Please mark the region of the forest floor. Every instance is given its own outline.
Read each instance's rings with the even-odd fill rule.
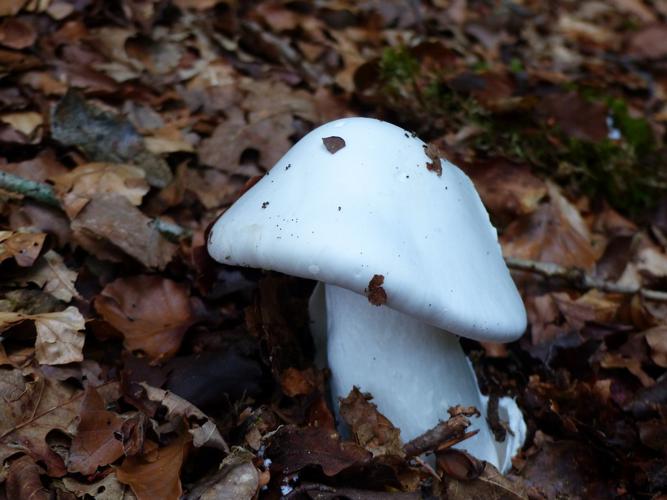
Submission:
[[[286,498],[294,499],[465,498],[667,498],[667,294],[667,0],[560,1],[418,0],[225,1],[219,0],[0,0],[0,498],[15,500],[69,499]],[[366,398],[354,393],[347,401],[355,441],[340,440],[326,396],[326,374],[314,367],[306,304],[314,282],[214,263],[205,250],[205,230],[257,177],[265,174],[296,140],[321,123],[344,116],[376,117],[395,123],[431,142],[472,178],[498,230],[503,250],[526,305],[530,325],[522,339],[507,346],[464,341],[484,394],[515,397],[528,425],[528,439],[506,477],[450,447],[465,432],[466,416],[454,435],[428,443],[438,458],[434,467],[414,458],[395,430]],[[492,427],[503,426],[491,413]]]

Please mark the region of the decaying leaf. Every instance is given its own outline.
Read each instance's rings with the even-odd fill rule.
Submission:
[[[95,301],[95,308],[104,319],[123,335],[126,348],[131,351],[142,351],[154,362],[163,361],[174,355],[180,346],[183,336],[194,320],[187,287],[170,280],[156,276],[141,275],[129,278],[121,278],[107,285]]]
[[[123,421],[117,414],[106,410],[104,401],[95,388],[88,387],[81,401],[79,412],[79,421],[74,439],[71,446],[69,460],[67,467],[70,472],[78,472],[85,475],[93,474],[99,466],[109,465],[123,455],[123,444],[117,436],[121,429]]]
[[[78,243],[100,259],[118,261],[123,254],[127,254],[148,267],[162,269],[170,262],[176,250],[176,246],[165,239],[154,226],[151,220],[129,202],[125,197],[114,195],[103,195],[91,200],[72,222],[71,227]]]
[[[351,426],[354,437],[359,444],[372,453],[374,457],[384,455],[404,456],[403,445],[400,438],[400,431],[383,415],[379,412],[375,404],[371,403],[372,396],[360,392],[358,388],[354,387],[348,396],[340,401],[340,416]]]
[[[293,473],[309,465],[319,465],[327,476],[332,476],[353,465],[363,465],[368,463],[373,455],[354,443],[348,442],[341,443],[338,434],[322,427],[310,427],[300,428],[293,426],[283,426],[271,436],[266,447],[266,456],[272,460],[272,469],[286,475]]]
[[[60,431],[69,436],[74,436],[80,403],[83,392],[63,383],[46,377],[38,370],[28,368],[23,370],[0,368],[0,397],[4,403],[0,407],[0,460],[4,461],[9,457],[21,452],[44,464],[49,475],[53,477],[61,477],[67,472],[62,458],[47,444],[47,436],[54,431]]]
[[[166,446],[161,448],[156,444],[147,442],[144,455],[126,457],[121,465],[116,470],[116,475],[119,481],[130,486],[138,500],[152,500],[158,498],[166,500],[180,500],[182,489],[180,478],[180,471],[186,456],[190,441],[190,435],[185,433]]]
[[[229,452],[229,448],[220,433],[214,421],[192,404],[173,393],[142,383],[142,386],[146,391],[148,399],[162,405],[167,408],[167,417],[172,420],[185,421],[189,424],[189,432],[192,436],[193,445],[197,448],[203,446],[216,448],[225,452]]]
[[[89,103],[78,93],[69,91],[54,109],[52,120],[52,132],[54,139],[66,145],[79,147],[93,161],[135,165],[145,171],[147,182],[153,186],[164,187],[171,181],[172,175],[168,165],[160,158],[149,152],[144,145],[143,139],[129,122],[111,114]]]
[[[0,231],[0,263],[12,257],[18,265],[22,267],[28,267],[32,266],[42,250],[46,237],[46,233],[28,233],[8,231]]]
[[[21,283],[33,283],[43,289],[43,291],[64,302],[68,303],[75,297],[79,297],[75,284],[78,274],[66,266],[61,256],[53,250],[49,250],[37,263],[28,273],[22,275]]]
[[[521,480],[514,478],[509,478],[501,474],[492,466],[487,463],[483,470],[479,476],[473,480],[449,478],[446,481],[446,494],[448,499],[457,500],[481,499],[498,500],[527,500],[529,497],[526,487]]]
[[[144,180],[145,172],[139,168],[131,165],[100,163],[90,163],[77,167],[66,174],[54,178],[55,186],[61,197],[63,207],[70,218],[74,218],[94,196],[106,193],[119,195],[125,198],[134,206],[140,205],[143,197],[148,192],[149,187]]]
[[[259,472],[252,462],[253,454],[240,448],[235,448],[233,452],[224,459],[218,471],[203,481],[193,490],[189,493],[188,498],[192,500],[249,500],[254,499],[260,485]]]
[[[85,327],[85,319],[76,307],[71,306],[62,311],[34,314],[27,314],[15,312],[0,312],[0,331],[5,330],[15,324],[29,320],[34,321],[37,334],[35,349],[36,358],[39,363],[52,365],[65,364],[84,360],[82,351],[85,340],[85,335],[82,331]]]
[[[12,461],[7,474],[6,485],[6,491],[7,497],[19,500],[27,499],[34,500],[49,500],[51,497],[49,493],[43,486],[40,480],[40,476],[44,471],[28,456],[24,456]]]

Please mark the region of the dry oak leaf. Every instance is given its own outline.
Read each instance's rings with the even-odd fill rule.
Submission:
[[[494,500],[526,500],[529,498],[528,493],[528,489],[521,479],[515,477],[511,478],[502,475],[490,464],[486,463],[484,468],[480,475],[474,480],[460,480],[452,478],[448,478],[446,485],[446,499],[451,500],[485,499]]]
[[[35,460],[43,463],[46,467],[48,475],[52,477],[61,477],[67,473],[62,457],[54,452],[46,441],[48,434],[56,429],[70,436],[74,435],[79,409],[79,399],[84,393],[51,378],[45,377],[39,369],[28,368],[24,370],[0,368],[0,434],[0,464],[9,457],[21,453],[27,454]]]
[[[655,364],[663,368],[667,368],[667,325],[658,325],[643,332],[647,343],[651,349],[651,357]]]
[[[117,194],[125,198],[133,205],[137,206],[141,204],[143,197],[149,190],[148,184],[145,180],[145,172],[140,168],[130,165],[103,163],[90,163],[76,167],[70,172],[53,178],[56,190],[62,202],[63,207],[69,217],[74,218],[87,204],[94,197],[103,193]]]
[[[6,492],[7,498],[21,500],[50,500],[51,496],[41,483],[40,476],[44,471],[36,464],[32,458],[24,455],[12,462],[7,473],[6,488]]]
[[[259,472],[252,462],[254,455],[245,449],[238,447],[224,459],[218,471],[198,482],[197,486],[189,492],[188,500],[250,500],[254,498],[260,486],[260,476]]]
[[[146,391],[149,400],[159,403],[167,408],[167,417],[172,420],[187,421],[189,428],[189,432],[192,436],[193,440],[193,444],[196,448],[204,446],[216,448],[229,453],[229,449],[218,429],[214,421],[191,403],[175,394],[158,388],[152,387],[145,383],[140,383]]]
[[[151,219],[147,217],[124,197],[111,194],[103,194],[91,200],[72,222],[71,226],[76,241],[83,247],[98,258],[104,260],[121,261],[123,253],[130,256],[149,268],[163,269],[171,260],[178,247],[166,240],[154,226]]]
[[[596,249],[592,246],[590,233],[580,213],[559,191],[557,187],[551,183],[547,183],[547,188],[550,200],[528,216],[523,217],[510,224],[502,236],[503,255],[519,258],[555,263],[565,267],[575,267],[591,271],[599,255],[600,249]]]
[[[378,410],[375,404],[371,403],[372,395],[361,393],[357,387],[353,387],[349,395],[340,401],[340,415],[351,427],[357,443],[372,453],[374,457],[384,455],[393,455],[401,457],[405,455],[404,449],[400,437],[400,431],[382,414]]]
[[[13,325],[23,321],[30,320],[34,321],[37,333],[35,348],[36,359],[40,364],[57,365],[83,361],[82,351],[85,340],[85,335],[82,331],[85,327],[85,320],[77,308],[72,305],[63,311],[37,314],[26,314],[14,312],[0,312],[0,331],[5,330]]]
[[[178,351],[184,334],[194,321],[193,313],[187,287],[159,276],[140,275],[128,278],[120,278],[107,285],[95,299],[95,309],[104,319],[123,335],[125,347],[131,351],[143,351],[154,364],[171,357]]]
[[[119,481],[130,486],[138,500],[179,500],[182,494],[182,488],[180,478],[180,471],[190,444],[190,435],[185,433],[164,448],[158,448],[155,443],[147,440],[144,455],[126,457],[121,465],[116,470],[116,475]]]
[[[13,258],[18,266],[25,267],[29,267],[33,265],[35,261],[39,256],[46,238],[46,233],[34,232],[27,233],[10,231],[0,231],[0,262]]]
[[[75,287],[75,283],[78,275],[76,271],[69,269],[65,264],[62,257],[53,250],[49,250],[28,273],[21,275],[20,283],[34,283],[40,287],[45,292],[62,301],[67,303],[71,301],[73,297],[80,297]]]
[[[98,466],[108,465],[123,456],[123,443],[114,436],[120,431],[124,420],[116,414],[105,409],[105,403],[103,399],[95,388],[87,388],[79,409],[80,418],[76,433],[71,445],[69,459],[67,467],[69,472],[76,472],[86,475],[94,474]]]

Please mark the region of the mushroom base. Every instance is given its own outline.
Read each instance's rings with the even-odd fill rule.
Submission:
[[[441,420],[448,418],[448,409],[456,405],[475,406],[486,416],[486,398],[480,394],[474,372],[455,335],[421,322],[388,307],[371,305],[366,297],[336,286],[318,284],[309,304],[317,353],[316,360],[321,367],[327,361],[332,374],[330,384],[336,413],[338,399],[346,397],[354,386],[371,393],[378,409],[400,429],[403,441],[407,442],[433,427]],[[501,419],[506,421],[514,435],[508,434],[504,442],[495,441],[484,417],[474,419],[471,428],[479,430],[478,434],[456,446],[490,463],[503,472],[511,467],[511,458],[521,446],[525,438],[526,427],[519,409],[511,398],[501,398],[499,406]]]

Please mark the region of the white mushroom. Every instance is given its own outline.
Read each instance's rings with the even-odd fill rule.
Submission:
[[[323,125],[304,137],[215,223],[209,235],[208,252],[219,262],[278,271],[320,281],[310,304],[319,361],[327,360],[332,373],[331,388],[334,401],[347,395],[354,385],[372,394],[379,410],[401,429],[403,440],[410,440],[447,418],[447,409],[455,404],[485,408],[474,373],[455,335],[481,340],[501,342],[516,340],[527,326],[524,306],[503,260],[496,233],[470,179],[452,163],[434,157],[423,142],[396,126],[374,119],[346,118]],[[459,446],[502,470],[509,469],[511,456],[522,446],[526,426],[514,401],[505,397],[500,406],[512,430],[504,443],[495,443],[484,418],[474,421],[479,433]]]

